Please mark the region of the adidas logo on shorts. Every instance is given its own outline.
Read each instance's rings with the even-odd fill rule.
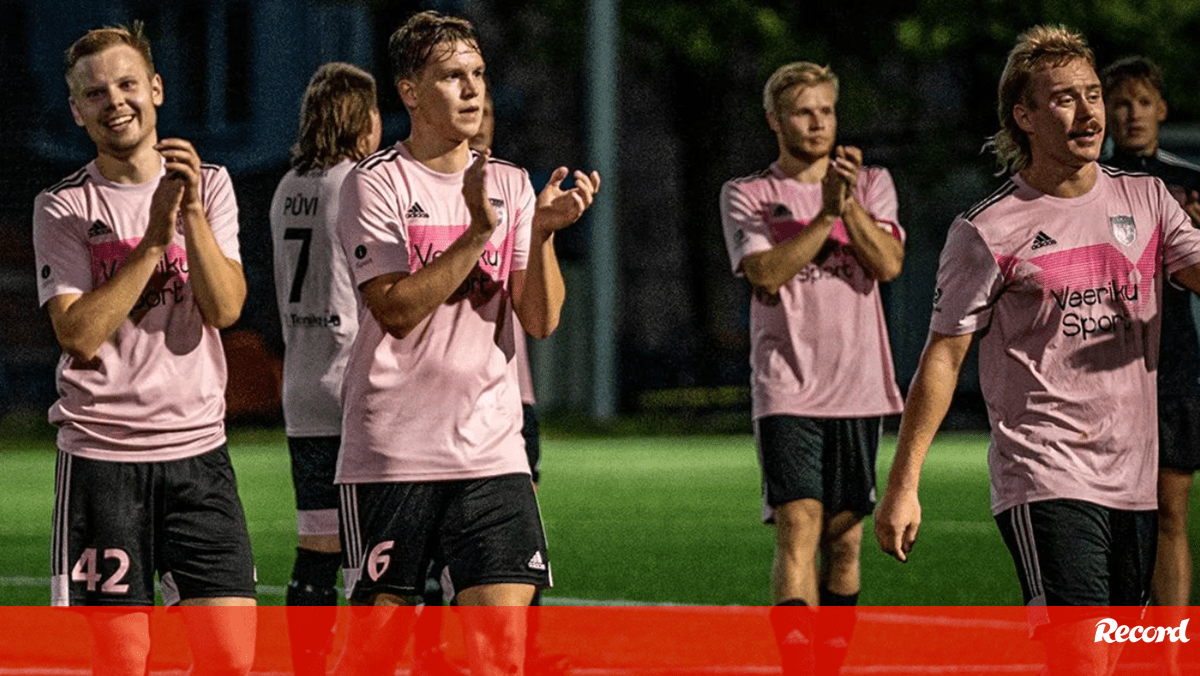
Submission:
[[[531,569],[542,571],[546,571],[546,564],[540,551],[536,551],[526,565]]]

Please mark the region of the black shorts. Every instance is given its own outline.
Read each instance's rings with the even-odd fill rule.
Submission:
[[[529,475],[515,474],[472,480],[429,482],[399,482],[340,485],[340,516],[346,592],[351,600],[367,602],[381,592],[412,599],[424,592],[432,561],[440,561],[445,568],[433,572],[439,576],[448,599],[460,590],[484,584],[519,583],[543,587],[551,586],[550,565],[539,511]]]
[[[861,515],[873,513],[876,497],[875,466],[882,426],[882,417],[826,419],[791,416],[766,416],[755,421],[755,432],[763,478],[764,521],[772,522],[774,507],[799,499],[815,499],[822,503],[826,513],[830,515],[848,511]]]
[[[540,428],[535,407],[530,404],[523,404],[523,417],[522,436],[525,442],[525,447],[533,482],[537,483],[540,478],[540,460],[541,456],[540,441]]]
[[[1158,402],[1159,420],[1159,466],[1184,472],[1194,472],[1200,469],[1200,398],[1190,397],[1160,397]]]
[[[1141,607],[1148,603],[1157,545],[1157,511],[1118,510],[1079,500],[1055,499],[1019,505],[996,515],[995,519],[1013,558],[1033,632],[1046,624],[1086,619],[1108,612],[1101,608],[1089,614],[1085,607]]]
[[[298,515],[298,530],[300,535],[337,535],[338,490],[334,483],[340,440],[337,436],[321,437],[288,437],[288,443]]]
[[[246,523],[227,449],[225,444],[213,451],[177,461],[134,463],[89,460],[58,451],[52,542],[52,605],[130,606],[154,604],[154,573],[159,574],[165,604],[173,605],[186,598],[255,597],[255,573]]]

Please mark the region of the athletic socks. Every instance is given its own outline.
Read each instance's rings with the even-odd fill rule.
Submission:
[[[858,600],[858,593],[847,595],[840,595],[823,588],[820,591],[820,606],[816,628],[816,641],[814,646],[815,662],[815,675],[820,676],[837,676],[845,659],[857,618],[856,607]]]
[[[812,676],[815,668],[814,639],[814,627],[817,613],[802,599],[788,599],[771,608],[769,617],[781,658],[783,676]]]
[[[296,676],[324,676],[326,672],[326,659],[331,646],[336,618],[337,592],[334,587],[342,558],[340,553],[324,553],[297,547],[297,556],[286,594],[288,629],[293,665]]]

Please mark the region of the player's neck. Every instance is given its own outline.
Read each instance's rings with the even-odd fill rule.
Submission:
[[[823,180],[829,164],[829,157],[824,155],[817,157],[803,157],[794,155],[784,150],[779,156],[778,163],[781,171],[788,177],[803,183],[818,183]]]
[[[441,173],[455,173],[463,170],[468,164],[470,157],[470,150],[466,140],[456,141],[439,137],[419,134],[414,131],[403,143],[408,151],[415,159],[434,171]]]
[[[96,168],[104,178],[114,183],[125,184],[139,184],[148,182],[158,177],[162,170],[162,157],[154,147],[157,143],[157,137],[152,134],[142,143],[127,153],[114,153],[101,150],[96,159]]]
[[[1029,166],[1020,172],[1022,179],[1031,187],[1045,194],[1056,197],[1069,198],[1079,197],[1088,193],[1097,182],[1097,162],[1089,162],[1080,167],[1075,167],[1049,161],[1038,162],[1036,158]]]
[[[1115,151],[1118,154],[1131,157],[1150,157],[1155,155],[1157,151],[1157,143],[1153,142],[1140,148],[1116,148]]]

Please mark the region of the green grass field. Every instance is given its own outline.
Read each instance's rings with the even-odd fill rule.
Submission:
[[[749,435],[707,436],[645,436],[565,438],[547,432],[543,440],[543,479],[539,497],[549,540],[556,585],[547,595],[547,603],[618,602],[761,605],[769,603],[768,588],[774,531],[760,523],[759,481],[753,441]],[[863,557],[863,605],[1015,605],[1021,602],[1013,565],[990,516],[985,460],[987,437],[979,433],[943,433],[930,453],[922,485],[924,525],[909,563],[903,565],[883,555],[874,542],[869,521]],[[0,439],[0,605],[45,605],[50,594],[47,579],[54,468],[53,438],[41,433]],[[262,605],[283,604],[282,589],[289,577],[295,542],[295,513],[284,435],[279,430],[234,430],[229,440],[257,560]],[[890,464],[895,437],[885,437],[878,469],[882,481]],[[1200,528],[1200,509],[1194,499],[1191,522]]]

